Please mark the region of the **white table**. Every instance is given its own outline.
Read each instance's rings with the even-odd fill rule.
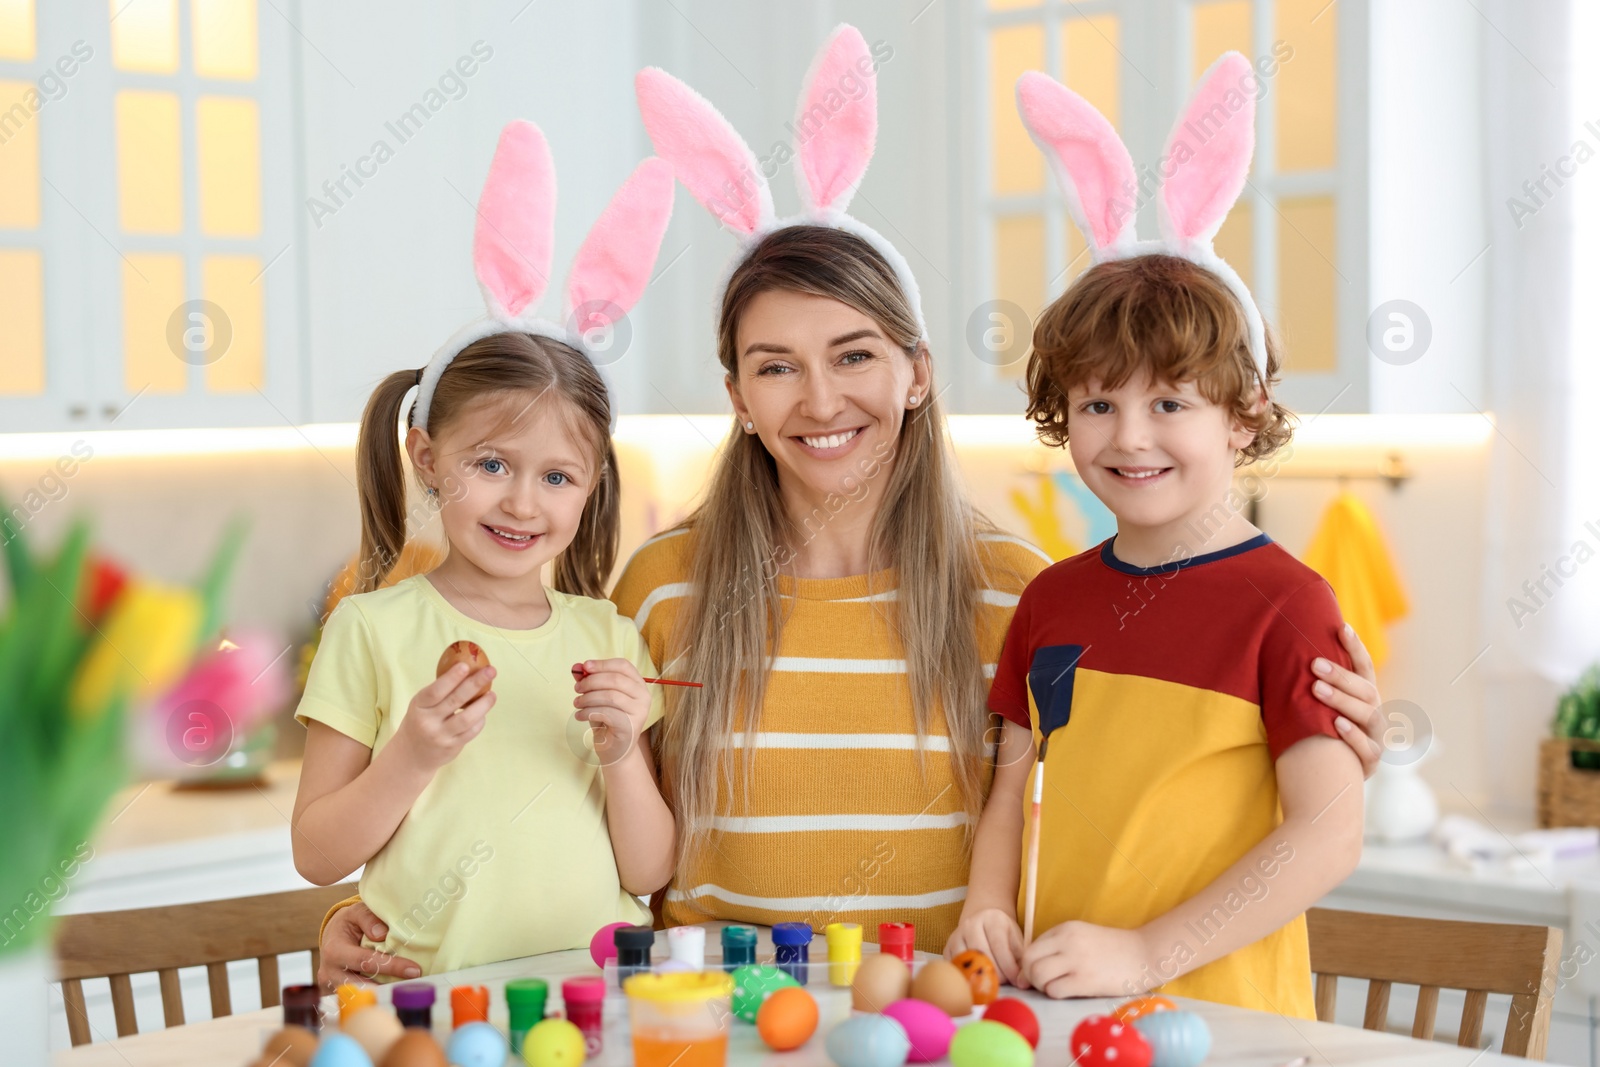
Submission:
[[[1426,1067],[1505,1067],[1527,1064],[1522,1059],[1337,1025],[1294,1019],[1199,1001],[1182,1000],[1182,1006],[1203,1016],[1213,1031],[1213,1048],[1206,1064],[1233,1067],[1276,1067],[1305,1055],[1312,1067],[1328,1064],[1402,1064]],[[242,1067],[256,1056],[265,1037],[281,1024],[281,1010],[267,1009],[56,1053],[54,1067]],[[586,951],[577,950],[496,963],[431,978],[440,994],[434,1010],[437,1037],[447,1037],[449,988],[460,983],[489,986],[493,1007],[491,1020],[505,1029],[503,984],[514,977],[541,977],[551,982],[553,1003],[558,1006],[561,979],[596,972]],[[809,988],[816,995],[824,1017],[817,1034],[801,1049],[778,1058],[761,1044],[754,1027],[735,1021],[729,1048],[729,1066],[783,1063],[783,1067],[829,1067],[823,1043],[828,1028],[850,1012],[849,991],[813,983]],[[1060,1067],[1073,1061],[1067,1047],[1072,1030],[1083,1017],[1111,1010],[1116,1000],[1051,1001],[1032,992],[1005,991],[1028,1001],[1040,1019],[1041,1037],[1037,1061],[1042,1067]],[[601,1067],[633,1063],[622,998],[619,993],[606,1001],[605,1048],[591,1064]],[[329,997],[327,1015],[331,1024],[336,1015]],[[768,958],[771,944],[766,944],[761,958]]]

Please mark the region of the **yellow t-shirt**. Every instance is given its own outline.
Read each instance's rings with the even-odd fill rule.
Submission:
[[[497,672],[493,685],[498,698],[481,732],[424,789],[390,840],[364,868],[359,894],[391,930],[379,948],[414,960],[429,974],[498,960],[586,946],[595,929],[612,922],[649,923],[649,911],[620,886],[606,822],[604,782],[583,725],[574,718],[571,664],[586,659],[626,657],[646,676],[655,671],[638,629],[609,602],[547,590],[553,615],[536,630],[503,630],[468,618],[448,602],[423,575],[387,588],[346,598],[329,617],[296,716],[302,723],[315,719],[378,751],[392,739],[415,693],[434,679],[437,660],[448,644],[464,638],[480,645]],[[650,722],[661,717],[660,693],[653,698]]]

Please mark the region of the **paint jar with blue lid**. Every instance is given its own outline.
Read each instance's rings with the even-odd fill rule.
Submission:
[[[784,971],[802,985],[806,984],[809,976],[809,946],[815,933],[809,924],[800,922],[776,923],[772,928],[772,937],[776,955],[775,962],[779,969]]]

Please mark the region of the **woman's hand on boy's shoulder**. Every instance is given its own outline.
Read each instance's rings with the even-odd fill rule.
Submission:
[[[1047,930],[1022,952],[1021,974],[1027,985],[1053,998],[1080,996],[1133,996],[1145,992],[1154,985],[1149,947],[1142,932],[1101,926],[1081,921],[1069,921]]]
[[[1345,623],[1340,632],[1341,642],[1350,658],[1353,669],[1347,669],[1324,657],[1317,658],[1311,666],[1317,679],[1313,684],[1313,695],[1336,712],[1335,725],[1341,737],[1361,761],[1364,778],[1371,778],[1384,754],[1384,737],[1388,724],[1380,712],[1382,701],[1371,656],[1352,627]]]
[[[1022,954],[1022,933],[1013,914],[1001,908],[989,907],[963,913],[956,929],[948,939],[945,950],[945,958],[952,958],[967,950],[976,950],[989,957],[995,964],[1003,980],[1019,988],[1028,988],[1020,979],[1019,971]]]
[[[617,658],[584,661],[585,675],[575,681],[575,717],[592,727],[596,755],[602,768],[613,766],[629,755],[642,743],[651,708],[651,694],[638,669],[629,659]]]

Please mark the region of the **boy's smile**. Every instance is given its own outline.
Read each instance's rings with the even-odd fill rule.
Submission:
[[[1232,513],[1219,524],[1214,509],[1230,489],[1236,452],[1249,444],[1254,435],[1234,421],[1227,410],[1205,398],[1193,381],[1179,383],[1159,382],[1145,376],[1109,390],[1097,381],[1073,388],[1068,393],[1069,449],[1079,476],[1118,518],[1117,556],[1130,564],[1149,566],[1237,544],[1258,532],[1240,514]]]

